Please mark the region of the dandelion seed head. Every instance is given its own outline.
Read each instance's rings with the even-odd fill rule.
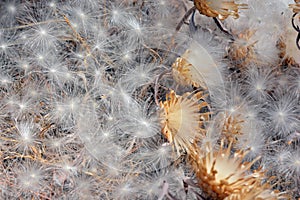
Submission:
[[[56,8],[56,3],[53,1],[52,0],[49,4],[50,7],[52,8]]]
[[[125,53],[127,54],[124,54],[122,58],[123,58],[124,61],[130,61],[132,59],[132,55],[129,53]]]
[[[113,116],[109,116],[106,118],[110,121],[114,121],[115,118]]]
[[[9,77],[2,76],[0,80],[1,82],[1,84],[6,85],[7,83],[11,83],[12,82]]]
[[[115,9],[112,11],[113,16],[115,17],[119,15],[119,11]]]
[[[79,58],[84,58],[84,55],[79,53],[78,53],[75,55]]]
[[[24,190],[38,190],[40,187],[40,182],[42,178],[41,170],[40,172],[39,169],[37,169],[31,168],[33,169],[27,168],[29,169],[25,169],[25,171],[20,173],[18,176],[18,178],[20,182],[21,188]]]
[[[72,26],[76,29],[79,27],[78,23],[74,22],[71,22]]]
[[[29,65],[27,63],[23,63],[22,65],[21,63],[21,67],[25,69],[25,70],[29,68]]]
[[[58,139],[54,140],[53,139],[51,143],[54,148],[57,148],[61,146],[62,145],[62,141]]]
[[[27,107],[25,103],[24,105],[21,101],[18,105],[20,109],[21,110],[27,109],[25,108]]]
[[[120,20],[123,20],[121,19],[122,15],[122,11],[121,11],[116,8],[114,8],[111,13],[112,13],[112,22],[115,23],[120,23]]]
[[[230,108],[229,109],[229,110],[231,114],[235,112],[236,110],[236,108],[232,107]]]
[[[0,47],[1,47],[3,51],[4,50],[8,47],[7,46],[6,44],[1,44]]]
[[[32,127],[29,126],[31,125],[24,123],[20,123],[22,124],[18,124],[17,127],[19,131],[20,137],[21,135],[22,141],[26,144],[30,144],[33,140],[32,136],[34,135],[32,128]]]
[[[38,57],[38,60],[43,61],[44,60],[44,56],[42,55],[38,55],[37,59]]]
[[[63,169],[66,171],[71,171],[69,172],[76,171],[77,170],[75,166],[72,166],[68,164],[67,164],[63,166]]]
[[[256,86],[256,90],[261,91],[266,88],[260,83],[257,83]]]
[[[163,6],[167,3],[163,0],[160,0],[159,3],[162,7]]]
[[[50,72],[55,74],[57,71],[57,69],[53,68],[52,69],[51,67]]]
[[[15,5],[11,4],[7,6],[8,11],[11,13],[15,13],[17,9],[16,9]]]
[[[81,12],[83,11],[78,11],[77,14],[83,21],[86,17],[85,13]]]
[[[109,138],[111,134],[107,131],[106,131],[102,133],[105,138]]]
[[[40,29],[40,31],[39,31],[41,35],[45,36],[46,34],[47,36],[47,33],[45,29]]]

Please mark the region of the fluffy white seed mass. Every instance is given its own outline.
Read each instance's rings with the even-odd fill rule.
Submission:
[[[299,0],[147,0],[40,0],[36,1],[2,0],[0,6],[0,199],[214,199],[240,200],[265,199],[297,199],[300,193],[299,166],[299,104],[300,100],[299,27]]]

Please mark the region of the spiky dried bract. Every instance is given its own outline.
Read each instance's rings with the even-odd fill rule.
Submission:
[[[242,134],[242,130],[243,122],[244,122],[241,116],[239,115],[235,116],[233,115],[229,115],[225,117],[225,122],[223,126],[222,135],[229,140],[235,142],[233,143],[237,142],[237,137]]]
[[[240,191],[239,193],[235,193],[225,198],[224,200],[269,200],[290,199],[290,197],[289,196],[279,192],[278,190],[273,191],[269,188],[271,187],[269,183],[264,183],[262,186],[259,182],[255,182],[253,185],[253,187],[248,188],[248,187],[244,190]]]
[[[193,95],[186,93],[182,96],[177,96],[173,90],[170,93],[166,95],[166,101],[160,103],[161,111],[160,115],[162,120],[161,122],[162,128],[161,133],[166,137],[168,141],[174,145],[178,153],[181,151],[188,151],[191,144],[194,140],[201,138],[205,134],[205,130],[203,127],[205,121],[208,121],[209,116],[210,112],[200,113],[200,110],[209,106],[207,102],[201,101],[204,97],[201,91]]]
[[[192,68],[193,68],[192,64],[187,61],[186,59],[180,57],[176,59],[172,66],[172,74],[176,82],[177,82],[180,84],[185,86],[192,85],[196,87],[200,87],[198,83],[194,81],[194,75],[192,72]]]
[[[255,162],[260,158],[258,157],[251,162],[243,162],[243,160],[249,151],[237,151],[232,154],[232,142],[230,142],[227,148],[224,148],[224,140],[222,140],[219,151],[213,150],[210,143],[206,143],[206,151],[202,151],[198,148],[194,146],[191,150],[189,155],[190,157],[190,163],[197,177],[199,186],[200,186],[208,197],[212,199],[228,199],[232,200],[243,199],[266,199],[263,197],[270,197],[268,196],[276,197],[268,184],[262,184],[262,182],[265,178],[263,171],[259,170],[251,172],[250,169]],[[278,198],[265,198],[267,199],[276,199]]]
[[[209,17],[216,17],[222,20],[226,19],[228,16],[232,16],[235,18],[239,18],[238,10],[241,9],[245,9],[247,5],[248,4],[238,4],[233,0],[194,0],[195,7],[200,11],[200,13]]]

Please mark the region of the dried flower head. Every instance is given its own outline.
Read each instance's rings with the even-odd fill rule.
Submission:
[[[229,140],[235,142],[233,143],[237,142],[237,137],[242,134],[242,129],[243,123],[244,121],[240,115],[235,116],[233,115],[229,115],[225,117],[225,121],[222,132],[222,135]]]
[[[172,66],[172,74],[174,78],[174,80],[180,84],[180,85],[187,86],[192,85],[195,87],[203,86],[205,84],[199,84],[204,82],[202,80],[198,78],[197,73],[195,67],[184,58],[182,57],[178,57]],[[183,55],[184,56],[187,52]]]
[[[161,120],[162,128],[162,134],[166,137],[168,141],[174,145],[179,155],[181,150],[188,152],[190,145],[197,139],[203,136],[206,130],[203,128],[204,122],[208,120],[210,112],[201,113],[200,110],[209,106],[207,102],[203,101],[204,96],[201,91],[193,95],[187,93],[182,96],[177,96],[173,90],[170,93],[166,95],[166,101],[160,103],[161,110],[161,114],[162,122]]]
[[[195,7],[199,10],[200,13],[209,17],[216,17],[222,20],[226,19],[230,15],[234,17],[234,18],[238,18],[239,16],[238,12],[239,8],[244,9],[246,8],[247,4],[238,4],[233,0],[194,0]]]
[[[255,49],[254,48],[257,41],[253,40],[253,35],[255,34],[255,30],[247,30],[238,34],[237,34],[236,38],[232,44],[230,45],[228,53],[228,57],[235,62],[236,66],[241,67],[242,67],[254,61],[256,61]]]
[[[227,148],[224,148],[224,140],[222,140],[219,151],[214,151],[211,146],[211,143],[208,142],[206,146],[206,151],[202,151],[195,147],[190,151],[190,162],[197,177],[199,186],[200,186],[209,198],[214,199],[228,199],[232,200],[243,199],[270,199],[270,198],[265,198],[273,195],[270,184],[263,184],[262,182],[265,178],[264,173],[260,170],[252,172],[249,170],[254,163],[259,159],[259,157],[250,162],[243,162],[243,160],[249,151],[237,151],[232,154],[232,142],[230,142]],[[271,198],[274,199],[278,198]]]

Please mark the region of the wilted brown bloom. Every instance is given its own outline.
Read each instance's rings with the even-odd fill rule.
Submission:
[[[253,172],[249,169],[259,158],[254,159],[252,162],[242,162],[248,151],[237,151],[232,154],[232,141],[226,148],[222,139],[219,151],[213,150],[210,143],[206,144],[206,151],[201,150],[195,146],[190,151],[190,163],[196,175],[199,186],[203,189],[204,193],[211,199],[242,200],[240,199],[246,200],[279,199],[281,195],[276,191],[272,191],[270,184],[266,183],[262,183],[265,179],[265,174],[259,169]]]
[[[234,17],[234,18],[238,18],[239,16],[238,12],[239,8],[243,9],[246,8],[247,4],[238,4],[233,0],[194,0],[195,7],[200,11],[200,13],[209,17],[216,17],[222,20],[226,19],[230,15]]]
[[[209,113],[200,113],[201,109],[209,106],[208,103],[202,100],[204,98],[202,92],[199,92],[193,95],[187,93],[182,96],[177,96],[173,90],[168,94],[166,96],[166,101],[160,103],[161,110],[162,126],[162,134],[166,137],[168,141],[174,145],[178,153],[182,150],[184,151],[188,151],[191,144],[197,139],[201,138],[205,133],[205,129],[203,128],[204,122],[208,120],[209,116]]]
[[[194,87],[198,87],[200,86],[199,82],[202,82],[202,80],[197,80],[199,79],[197,76],[198,72],[195,72],[193,65],[186,60],[185,58],[180,57],[176,59],[172,66],[172,74],[175,80],[175,81],[184,86],[193,85]],[[205,84],[203,84],[200,85],[204,85]]]

